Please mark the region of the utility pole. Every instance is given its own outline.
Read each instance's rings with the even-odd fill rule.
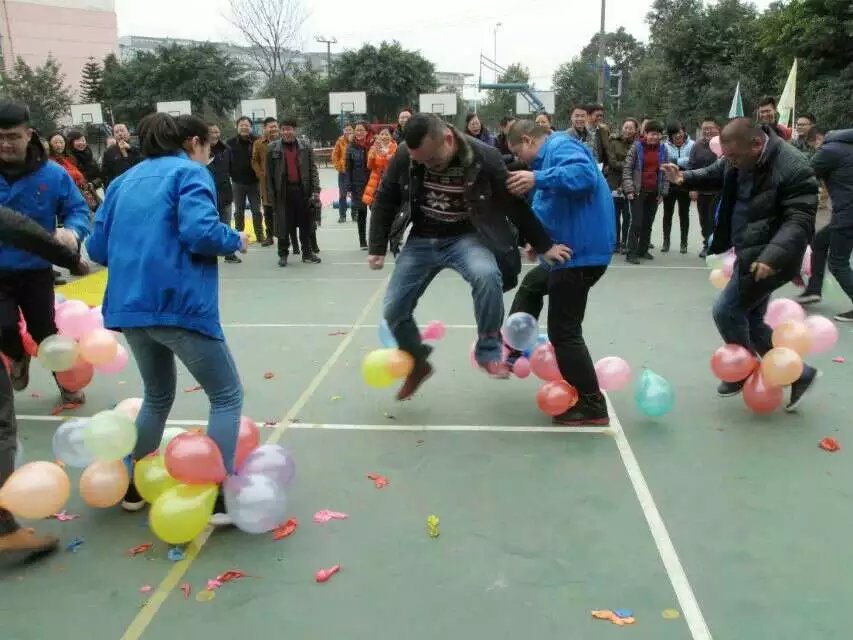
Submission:
[[[605,22],[606,0],[601,0],[601,7],[598,56],[597,62],[598,66],[598,81],[597,100],[598,104],[604,105],[605,89]]]
[[[497,35],[498,31],[502,26],[502,22],[497,22],[494,27],[493,31],[494,35],[494,56],[493,61],[497,66]],[[499,78],[497,68],[495,71],[495,83],[499,83]]]
[[[327,52],[327,77],[331,77],[331,45],[337,43],[337,39],[334,37],[328,39],[321,35],[319,36],[315,36],[315,40],[319,43],[326,44]]]

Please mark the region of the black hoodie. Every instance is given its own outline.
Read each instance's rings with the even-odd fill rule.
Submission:
[[[256,139],[253,135],[243,140],[239,135],[227,140],[226,145],[230,151],[230,176],[234,183],[245,185],[258,184],[258,179],[252,167],[252,156],[253,146]]]

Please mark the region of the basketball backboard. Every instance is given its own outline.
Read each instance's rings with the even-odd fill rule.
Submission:
[[[72,125],[99,125],[104,123],[103,117],[102,108],[100,103],[89,103],[85,104],[74,104],[70,105],[72,121]]]
[[[363,115],[367,115],[366,92],[329,92],[329,111],[330,115],[352,114]]]
[[[453,116],[457,114],[457,93],[449,92],[451,93],[440,93],[420,94],[419,99],[419,111],[447,116]]]
[[[555,91],[532,91],[544,104],[546,112],[552,116],[555,112]],[[516,114],[521,115],[530,115],[535,113],[535,110],[521,93],[516,93]]]
[[[166,113],[174,117],[182,115],[191,115],[192,111],[191,102],[187,100],[181,101],[157,102],[156,109],[158,113]]]
[[[278,118],[276,101],[272,98],[254,99],[241,100],[240,107],[240,116],[246,116],[252,119],[253,123],[259,123],[268,117]]]

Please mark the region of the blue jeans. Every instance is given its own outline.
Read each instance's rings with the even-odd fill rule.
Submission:
[[[477,362],[481,364],[500,360],[502,344],[500,332],[504,313],[501,274],[494,255],[473,233],[450,238],[410,237],[398,258],[384,301],[384,316],[401,349],[409,353],[419,362],[426,361],[431,349],[422,343],[419,330],[412,315],[419,299],[435,276],[445,268],[453,269],[471,285],[478,336],[475,352]]]
[[[243,400],[243,391],[235,364],[226,343],[185,329],[174,327],[150,327],[144,328],[125,329],[124,334],[137,363],[144,385],[143,404],[136,420],[138,438],[133,456],[137,461],[158,448],[176,393],[177,378],[175,355],[184,364],[206,393],[211,403],[207,433],[217,444],[222,454],[227,472],[232,475]]]
[[[346,173],[338,173],[339,203],[339,215],[342,220],[346,217],[347,209],[347,198]]]

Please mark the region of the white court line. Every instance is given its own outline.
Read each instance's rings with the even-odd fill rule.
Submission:
[[[349,328],[351,332],[366,328],[376,329],[380,325],[376,324],[360,324],[355,328],[352,323],[327,324],[305,323],[222,323],[223,328],[326,328]],[[457,325],[443,325],[448,329],[476,329],[478,325],[472,324],[461,324]]]
[[[380,278],[372,277],[340,277],[318,278],[290,278],[286,277],[278,278],[266,278],[258,277],[254,278],[232,277],[226,275],[221,278],[222,283],[230,283],[251,282],[255,284],[267,282],[278,284],[285,284],[311,282],[377,282],[385,280],[384,276]]]
[[[607,399],[613,435],[628,477],[632,485],[668,576],[679,603],[682,613],[694,640],[712,640],[712,636],[673,543],[637,460],[609,398]]]
[[[688,266],[666,265],[651,265],[647,264],[637,265],[611,265],[607,269],[635,269],[643,271],[648,270],[687,270],[692,271],[696,270],[703,271],[708,271],[707,267],[703,266]],[[332,262],[328,264],[336,266],[366,266],[366,262]],[[537,265],[530,263],[526,263],[521,266],[524,268],[531,268]],[[395,263],[392,262],[386,262],[386,265]]]

